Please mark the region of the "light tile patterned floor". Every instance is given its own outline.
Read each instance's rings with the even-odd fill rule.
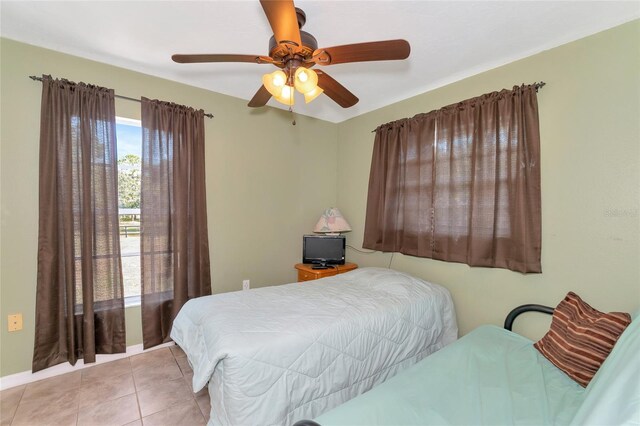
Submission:
[[[43,425],[112,426],[161,425],[205,425],[209,418],[210,405],[207,390],[196,393],[192,392],[191,382],[193,374],[185,355],[177,345],[137,355],[2,391],[0,395],[1,405],[1,425],[21,425],[38,426]]]

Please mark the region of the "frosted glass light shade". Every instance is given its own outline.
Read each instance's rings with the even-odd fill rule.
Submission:
[[[351,231],[351,227],[341,213],[337,208],[330,208],[325,210],[314,228],[313,232],[318,233],[323,233],[334,234]]]
[[[294,105],[295,102],[294,97],[294,91],[293,87],[286,85],[282,88],[280,96],[274,96],[275,100],[279,102],[286,105],[290,106]]]
[[[285,73],[281,70],[277,70],[272,73],[263,75],[262,82],[263,80],[263,84],[270,94],[276,98],[281,96],[283,89],[286,85],[287,78]]]
[[[308,103],[312,101],[325,91],[320,87],[316,86],[315,88],[308,92],[304,93],[305,103]]]
[[[312,69],[308,69],[303,67],[299,67],[295,72],[294,85],[299,92],[304,94],[313,90],[317,87],[318,78],[316,73]]]

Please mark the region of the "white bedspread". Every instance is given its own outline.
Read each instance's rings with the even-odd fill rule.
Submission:
[[[202,297],[188,301],[175,319],[171,336],[184,350],[194,371],[193,384],[194,392],[202,389],[208,382],[212,408],[210,425],[255,425],[290,424],[301,418],[312,418],[365,391],[458,338],[454,309],[449,292],[444,288],[393,270],[378,268],[361,268],[348,273],[319,280]]]

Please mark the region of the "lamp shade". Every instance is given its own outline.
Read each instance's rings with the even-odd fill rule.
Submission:
[[[282,88],[280,95],[276,96],[274,96],[274,99],[279,102],[286,105],[290,106],[294,105],[295,101],[294,100],[294,91],[293,87],[286,85]]]
[[[321,94],[322,94],[324,90],[317,86],[315,88],[310,91],[306,93],[304,93],[305,103],[309,103]]]
[[[346,232],[351,231],[351,227],[338,209],[334,207],[325,210],[315,226],[314,231],[316,233],[332,233],[336,234],[342,232]]]
[[[306,93],[311,91],[317,87],[318,78],[316,73],[312,69],[308,69],[303,67],[299,67],[296,71],[294,77],[294,85],[297,90],[301,93]]]
[[[272,96],[277,97],[281,96],[282,91],[285,86],[287,81],[287,77],[285,73],[281,70],[277,70],[271,73],[263,75],[262,82],[263,80],[263,84]]]

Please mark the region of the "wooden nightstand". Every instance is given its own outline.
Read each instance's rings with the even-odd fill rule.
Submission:
[[[358,265],[354,263],[346,263],[343,265],[339,265],[329,266],[328,269],[312,269],[312,264],[302,264],[300,263],[295,265],[295,267],[298,271],[298,282],[313,280],[335,275],[346,272],[356,269]]]

